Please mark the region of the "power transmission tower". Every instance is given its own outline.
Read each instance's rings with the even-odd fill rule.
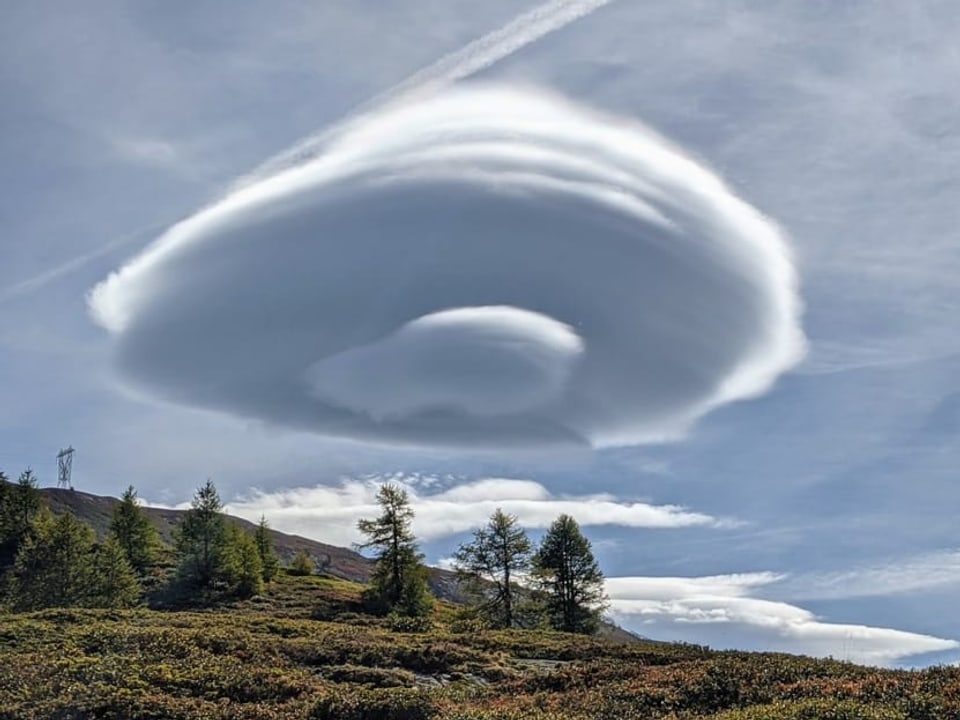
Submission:
[[[71,446],[66,449],[61,449],[57,456],[58,470],[58,488],[63,488],[73,490],[72,481],[72,465],[74,452],[74,448]]]

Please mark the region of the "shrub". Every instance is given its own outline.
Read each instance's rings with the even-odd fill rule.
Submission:
[[[336,688],[320,699],[314,707],[310,715],[311,720],[429,720],[437,716],[436,709],[427,692],[415,689],[369,689],[345,690]]]
[[[714,716],[712,720],[908,720],[908,716],[897,710],[876,705],[867,705],[847,700],[819,699],[810,699],[795,703],[785,703],[781,702],[734,711],[727,712]]]
[[[414,685],[415,677],[413,673],[407,670],[387,668],[375,668],[353,665],[344,665],[325,668],[322,675],[327,679],[339,683],[349,683],[367,685],[378,688],[405,687],[410,687]]]
[[[389,629],[395,632],[410,633],[426,633],[434,629],[434,623],[429,617],[417,616],[410,616],[402,615],[394,612],[387,616],[387,622]]]
[[[313,574],[314,570],[314,564],[308,553],[304,550],[300,550],[293,559],[289,570],[290,574],[296,576],[308,576]]]

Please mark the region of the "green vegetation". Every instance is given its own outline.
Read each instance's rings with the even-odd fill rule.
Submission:
[[[115,537],[111,536],[93,552],[92,579],[89,587],[93,590],[94,601],[90,604],[97,607],[114,608],[132,607],[138,603],[141,593],[141,587],[136,573],[119,541]]]
[[[234,524],[227,524],[223,552],[224,577],[231,592],[240,597],[249,597],[261,593],[264,587],[263,566],[255,537]]]
[[[374,612],[382,614],[392,612],[409,616],[422,616],[430,612],[433,602],[427,583],[427,571],[423,564],[411,526],[413,514],[406,491],[396,485],[388,483],[380,487],[376,497],[383,513],[376,519],[361,519],[358,523],[358,529],[368,538],[361,548],[374,550],[376,554],[375,565],[370,588],[366,595],[368,607]]]
[[[216,488],[210,480],[197,491],[190,510],[185,513],[177,529],[173,573],[160,559],[166,554],[157,532],[138,501],[135,489],[130,486],[112,509],[107,537],[98,544],[94,530],[69,511],[55,516],[46,507],[31,473],[27,470],[13,486],[2,475],[0,485],[0,600],[16,611],[74,607],[124,608],[133,606],[148,598],[158,605],[205,605],[234,598],[252,597],[262,592],[265,581],[274,578],[280,565],[264,520],[255,533],[247,533],[238,524],[227,521]]]
[[[578,634],[513,629],[456,632],[455,607],[438,601],[429,633],[392,630],[390,620],[361,614],[363,586],[319,576],[296,577],[282,571],[260,596],[193,611],[59,609],[0,616],[0,718],[26,720],[56,717],[120,720],[227,718],[238,720],[298,720],[340,718],[488,720],[946,720],[960,717],[960,668],[936,668],[919,672],[879,670],[833,661],[780,655],[708,651],[703,647],[645,642],[622,644]]]
[[[301,549],[294,557],[291,563],[290,570],[291,574],[298,576],[308,576],[314,573],[315,567],[312,559],[307,551]]]
[[[213,482],[208,479],[205,485],[196,492],[189,510],[178,528],[176,543],[179,578],[185,589],[200,593],[212,592],[219,581],[225,581],[227,573],[226,562],[226,552],[227,528],[220,498]]]
[[[21,545],[31,536],[33,524],[42,507],[42,501],[32,471],[28,469],[20,475],[17,483],[13,485],[7,484],[7,477],[0,471],[0,571],[12,566]]]
[[[95,546],[93,530],[68,513],[55,518],[44,508],[38,514],[19,550],[9,574],[9,595],[14,609],[33,610],[42,608],[79,606],[100,607],[126,607],[135,603],[139,595],[139,587],[133,571],[116,542],[111,540],[100,546]]]
[[[458,577],[478,606],[478,612],[490,627],[509,628],[517,624],[516,603],[524,594],[515,581],[519,574],[529,572],[533,550],[532,545],[524,530],[518,524],[518,517],[504,513],[498,508],[493,514],[486,525],[474,532],[473,540],[460,546],[454,558]]]
[[[380,492],[381,516],[360,523],[378,557],[370,587],[326,576],[267,568],[276,557],[264,519],[253,533],[225,520],[214,484],[202,486],[180,524],[176,552],[150,550],[149,561],[135,570],[130,554],[149,533],[117,530],[136,525],[136,492],[127,490],[118,522],[99,544],[92,529],[69,512],[54,516],[42,502],[29,472],[15,484],[0,483],[0,537],[6,560],[0,568],[5,604],[0,605],[0,720],[81,719],[390,720],[960,720],[960,669],[939,667],[921,671],[878,670],[835,661],[774,654],[711,651],[704,647],[643,641],[615,642],[590,635],[602,609],[601,575],[589,543],[571,517],[558,517],[534,554],[515,518],[498,511],[457,554],[463,576],[480,598],[481,623],[474,622],[469,611],[442,600],[418,601],[427,595],[406,493],[392,485]],[[568,631],[520,628],[517,605],[541,600],[551,623]],[[512,582],[531,568],[540,585],[534,591]],[[145,572],[160,580],[160,590],[144,593],[140,584]],[[185,594],[171,602],[172,589]]]
[[[275,548],[269,533],[269,526],[265,517],[262,515],[255,532],[254,538],[262,570],[262,578],[264,582],[268,583],[273,581],[279,572],[280,564]],[[311,572],[306,574],[312,574],[312,567]]]
[[[593,554],[589,540],[582,535],[578,523],[569,515],[561,515],[548,529],[534,558],[533,563],[539,583],[546,596],[545,603],[551,625],[554,629],[571,632],[592,634],[598,629],[605,603],[603,588],[603,576]]]
[[[157,562],[160,545],[158,533],[141,507],[134,486],[129,486],[122,495],[120,503],[113,508],[110,525],[110,533],[116,540],[130,564],[138,574],[144,577]]]

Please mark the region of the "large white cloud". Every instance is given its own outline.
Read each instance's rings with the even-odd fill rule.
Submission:
[[[759,598],[755,596],[762,588],[778,583],[784,576],[771,573],[749,573],[710,577],[620,577],[607,579],[606,588],[611,604],[611,612],[622,624],[654,637],[667,637],[709,644],[716,647],[731,647],[790,652],[818,656],[828,656],[861,663],[885,666],[915,655],[957,649],[960,644],[954,640],[893,629],[851,624],[826,622],[809,611],[786,602]]]
[[[609,447],[678,437],[698,417],[719,404],[760,393],[803,355],[797,280],[784,237],[775,225],[731,193],[718,178],[637,123],[596,114],[569,102],[524,90],[473,87],[378,111],[340,127],[316,158],[243,187],[172,228],[149,248],[94,289],[90,301],[95,320],[115,335],[118,364],[127,380],[161,398],[337,436],[399,443],[500,446],[570,443]]]
[[[604,494],[557,496],[535,481],[504,478],[489,478],[459,484],[443,490],[430,489],[431,483],[398,475],[385,479],[405,486],[415,512],[414,529],[419,539],[430,540],[471,531],[480,526],[498,508],[517,516],[522,526],[533,529],[547,527],[562,513],[574,515],[582,526],[619,526],[637,528],[675,528],[701,526],[726,526],[728,521],[676,506],[627,501]],[[383,477],[363,480],[346,480],[336,486],[321,485],[268,492],[258,492],[230,502],[227,508],[230,513],[254,521],[264,514],[274,528],[345,546],[363,539],[356,528],[357,519],[379,515],[376,494]]]

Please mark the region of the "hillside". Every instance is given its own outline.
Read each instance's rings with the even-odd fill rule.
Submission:
[[[273,538],[287,558],[302,547],[326,565],[324,574],[297,578],[286,571],[253,598],[191,608],[161,604],[129,610],[61,609],[16,614],[0,606],[0,720],[196,720],[221,717],[236,720],[653,720],[960,720],[960,668],[932,668],[922,671],[879,670],[836,661],[767,653],[719,652],[695,645],[658,643],[608,628],[606,637],[590,637],[543,630],[487,630],[458,604],[441,599],[427,618],[377,617],[364,613],[363,585],[344,576],[367,579],[371,563],[353,551],[276,532]],[[43,496],[54,511],[74,513],[104,533],[116,500],[78,492],[46,489]],[[168,540],[185,513],[152,508],[149,514]],[[433,576],[452,583],[452,574],[436,570]]]
[[[260,597],[203,611],[181,612],[145,610],[52,610],[0,617],[0,720],[196,720],[218,718],[237,720],[784,720],[957,720],[960,716],[960,668],[935,668],[920,672],[879,670],[833,661],[774,654],[715,652],[699,646],[638,642],[628,644],[546,631],[486,631],[458,618],[455,607],[440,602],[428,624],[396,624],[359,613],[362,586],[335,578],[282,576]]]
[[[331,545],[299,536],[271,530],[271,534],[278,554],[284,563],[289,563],[301,549],[307,552],[320,572],[338,578],[360,583],[368,583],[373,562],[351,549]],[[42,488],[41,493],[54,514],[69,511],[94,528],[99,537],[103,537],[108,531],[112,509],[120,501],[116,498],[95,495],[79,491],[55,488]],[[172,545],[175,529],[186,511],[145,506],[145,511],[154,524],[164,542]],[[430,568],[430,586],[438,597],[456,602],[462,599],[453,573],[439,568]],[[255,528],[254,524],[244,519],[228,516],[229,521],[251,531]]]
[[[299,536],[271,530],[275,548],[283,563],[288,564],[299,551],[304,550],[310,556],[319,572],[325,575],[357,583],[368,583],[373,567],[372,561],[351,549],[327,544]],[[108,531],[113,507],[120,502],[117,498],[58,488],[42,488],[40,491],[46,503],[55,514],[70,512],[93,528],[99,537],[104,537]],[[455,603],[464,603],[464,596],[460,590],[454,573],[445,569],[430,567],[428,571],[431,590],[438,598]],[[150,507],[143,507],[165,543],[172,545],[176,528],[184,516],[185,510]],[[619,642],[633,642],[646,639],[605,620],[601,625],[600,636]],[[228,515],[227,519],[249,531],[254,529],[254,524],[246,520]]]

